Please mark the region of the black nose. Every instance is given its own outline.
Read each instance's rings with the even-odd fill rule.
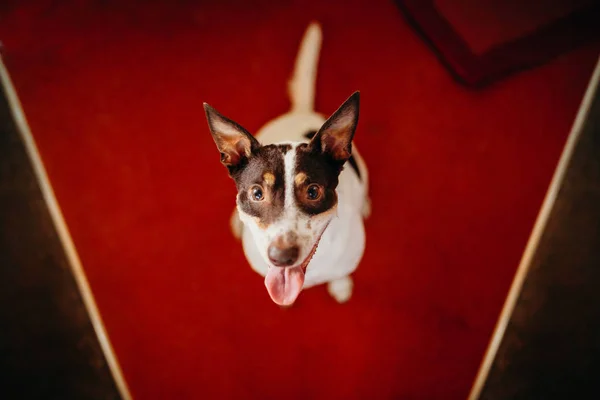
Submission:
[[[285,266],[291,266],[297,261],[299,253],[299,248],[296,246],[281,247],[276,244],[271,244],[268,249],[268,256],[271,262],[276,266],[282,267]]]

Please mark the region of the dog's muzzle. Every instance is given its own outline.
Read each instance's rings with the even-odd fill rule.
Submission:
[[[268,255],[272,262],[271,251],[276,259],[284,265],[279,265],[270,266],[265,277],[265,285],[273,301],[277,304],[286,306],[292,304],[296,299],[302,289],[305,277],[306,269],[314,254],[315,253],[322,235],[327,225],[326,225],[314,244],[308,255],[300,265],[292,267],[297,261],[299,256],[299,249],[296,243],[295,237],[280,237],[271,244],[268,249]]]
[[[297,238],[296,234],[292,232],[287,233],[279,236],[272,241],[267,250],[267,255],[272,265],[279,267],[288,267],[293,265],[298,261],[300,250],[297,244]]]
[[[293,265],[297,262],[299,254],[299,247],[295,245],[287,245],[276,242],[270,245],[268,249],[268,255],[269,259],[273,265],[280,267],[284,267]]]

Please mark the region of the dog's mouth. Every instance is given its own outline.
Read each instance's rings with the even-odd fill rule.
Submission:
[[[325,228],[316,241],[310,252],[300,266],[292,267],[278,267],[270,265],[265,280],[265,285],[272,300],[278,305],[287,306],[293,304],[303,287],[307,267],[316,251],[322,235]]]

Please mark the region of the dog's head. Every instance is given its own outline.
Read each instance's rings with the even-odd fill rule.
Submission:
[[[251,230],[259,250],[269,266],[265,284],[273,301],[281,305],[292,304],[302,289],[306,269],[326,228],[336,211],[338,177],[345,163],[351,156],[353,138],[359,115],[359,93],[355,92],[341,106],[322,126],[308,143],[286,143],[262,145],[243,127],[222,115],[208,104],[204,105],[210,131],[221,155],[221,161],[227,168],[237,187],[237,205],[240,217],[247,228]]]

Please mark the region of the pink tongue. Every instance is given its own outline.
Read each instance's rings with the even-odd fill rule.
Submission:
[[[290,268],[292,267],[277,267],[271,266],[265,278],[265,285],[273,301],[279,305],[289,305],[293,303],[299,294],[303,286],[304,280],[304,273],[301,266]]]

